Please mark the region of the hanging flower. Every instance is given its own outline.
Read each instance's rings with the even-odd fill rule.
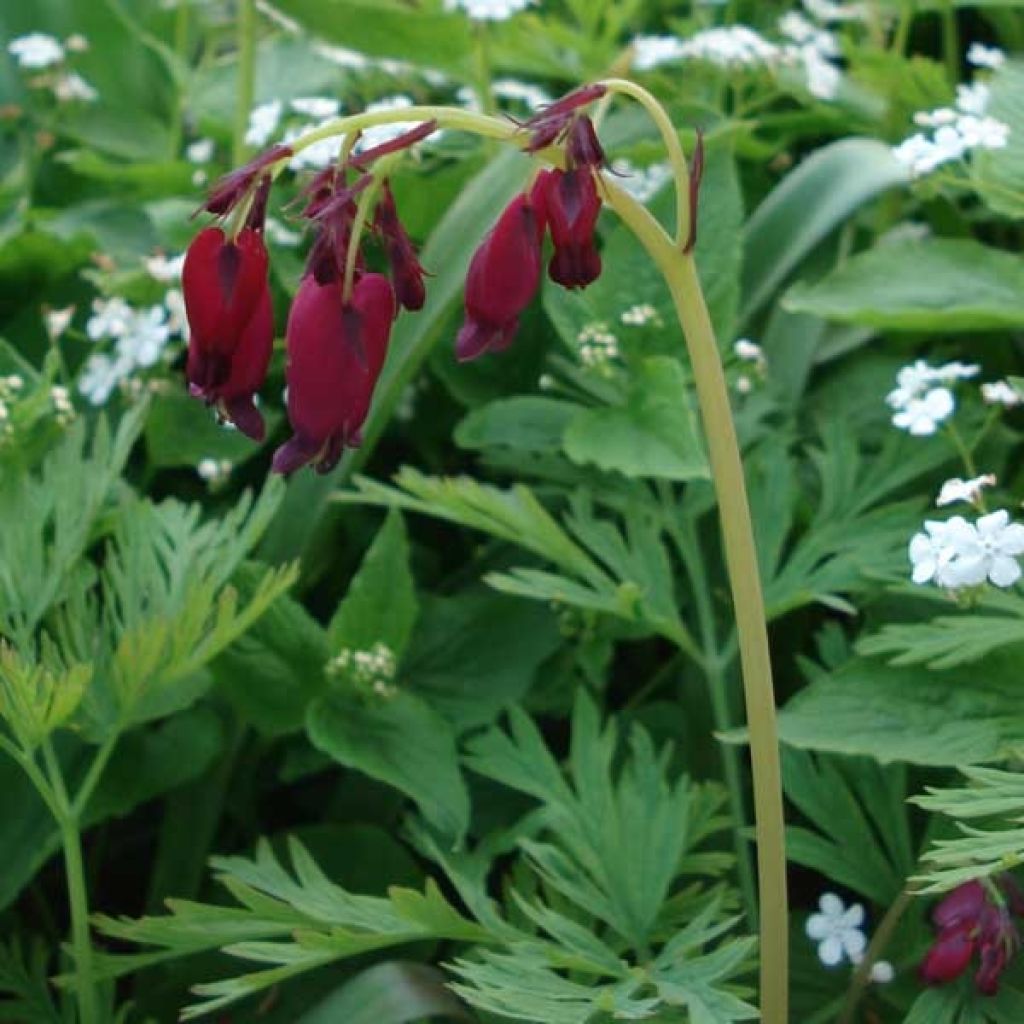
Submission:
[[[391,325],[395,314],[395,295],[386,277],[378,274],[364,274],[355,282],[350,303],[343,302],[341,289],[337,281],[322,285],[310,274],[303,279],[292,306],[287,327],[288,363],[286,372],[288,414],[295,435],[275,452],[272,470],[287,474],[312,461],[317,472],[326,473],[338,462],[345,446],[358,446],[360,431],[368,413],[374,388],[385,360]]]
[[[529,196],[520,193],[508,205],[493,228],[475,252],[468,270],[465,292],[466,320],[456,339],[456,356],[461,361],[468,361],[488,351],[502,351],[510,345],[518,328],[520,315],[532,299],[539,285],[541,256],[540,243],[543,225]]]
[[[392,281],[398,303],[407,310],[414,311],[421,309],[425,300],[424,271],[418,260],[415,248],[401,223],[389,184],[385,182],[382,188],[381,198],[376,207],[375,226],[383,240],[390,266]]]
[[[595,243],[595,229],[601,205],[594,174],[589,166],[582,166],[569,171],[555,170],[541,172],[533,191],[534,200],[549,228],[555,250],[548,267],[549,278],[567,288],[584,288],[595,280],[601,272],[601,258]]]

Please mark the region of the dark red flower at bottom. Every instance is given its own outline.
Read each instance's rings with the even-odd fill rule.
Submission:
[[[366,273],[356,282],[350,303],[343,303],[340,282],[321,284],[310,274],[302,280],[291,309],[287,327],[288,363],[286,371],[288,415],[295,435],[277,450],[273,459],[273,471],[288,474],[311,462],[319,473],[326,473],[336,465],[345,446],[357,446],[376,382],[384,363],[395,306],[394,292],[386,276]]]
[[[543,171],[539,176],[533,190],[534,201],[543,214],[549,228],[554,246],[554,252],[548,268],[550,279],[567,288],[585,288],[601,274],[602,262],[595,241],[595,228],[602,204],[594,174],[588,166],[582,166],[568,171],[557,170]]]
[[[975,954],[979,955],[979,966],[974,978],[976,990],[983,995],[994,995],[998,991],[1000,976],[1020,944],[1020,938],[1006,906],[998,904],[997,899],[981,882],[973,881],[957,887],[936,906],[931,918],[940,932],[920,967],[921,978],[930,984],[943,984],[956,980],[967,970]],[[1016,888],[1010,876],[1000,876],[994,880],[1016,909]]]

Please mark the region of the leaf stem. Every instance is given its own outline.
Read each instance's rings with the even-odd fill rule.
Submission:
[[[255,15],[254,0],[238,0],[237,35],[237,70],[234,130],[232,152],[233,162],[237,165],[244,163],[246,149],[245,135],[247,131],[249,116],[253,104],[255,73]]]
[[[645,247],[667,282],[688,348],[709,451],[739,641],[752,762],[760,905],[760,992],[763,1024],[788,1024],[788,918],[783,806],[773,684],[760,576],[742,464],[722,365],[692,255],[681,253],[650,213],[608,179],[604,180],[608,202]]]

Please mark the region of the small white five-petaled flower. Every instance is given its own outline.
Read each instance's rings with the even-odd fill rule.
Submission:
[[[845,958],[856,964],[863,956],[867,943],[866,935],[862,929],[865,916],[863,905],[854,903],[847,909],[839,896],[827,891],[819,899],[819,912],[811,915],[806,922],[806,932],[809,938],[818,943],[818,957],[824,965],[831,967],[838,966]]]
[[[932,581],[951,590],[980,585],[987,581],[998,587],[1010,587],[1020,579],[1022,572],[1018,557],[1024,553],[1024,525],[1011,522],[1007,510],[999,510],[979,518],[973,525],[961,516],[955,516],[945,522],[927,520],[923,529],[911,539],[908,552],[912,567],[912,580],[919,585]]]
[[[996,477],[992,474],[985,474],[965,480],[960,478],[954,478],[944,481],[936,501],[936,506],[941,507],[958,502],[976,503],[980,498],[983,488],[996,485]]]

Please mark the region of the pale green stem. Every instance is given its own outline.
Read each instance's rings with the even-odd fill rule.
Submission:
[[[238,165],[244,163],[246,151],[245,135],[247,131],[249,115],[253,105],[255,72],[255,15],[254,0],[238,0],[237,35],[237,68],[236,101],[232,154],[234,163]]]
[[[956,9],[953,0],[944,0],[942,11],[942,36],[944,59],[949,80],[953,85],[959,81],[960,71],[960,48]]]
[[[879,960],[890,940],[895,929],[910,903],[912,894],[904,889],[890,907],[882,919],[861,961],[854,972],[842,1011],[836,1024],[852,1024],[859,1001],[869,981],[872,967]]]
[[[175,16],[174,31],[174,52],[182,67],[187,66],[188,28],[190,0],[178,0]],[[171,159],[178,159],[184,133],[185,91],[176,77],[175,84],[176,91],[174,115],[169,146]]]
[[[50,741],[46,740],[41,747],[51,790],[54,795],[64,857],[71,925],[71,940],[75,963],[75,985],[79,1010],[80,1024],[99,1024],[99,1011],[93,964],[93,950],[89,930],[89,907],[79,822],[71,805],[60,767]]]
[[[379,190],[380,179],[376,178],[364,190],[359,199],[356,213],[353,220],[346,256],[342,295],[345,303],[350,302],[352,294],[355,272],[362,234],[368,219],[370,210]]]
[[[99,748],[74,798],[72,805],[72,810],[77,820],[81,821],[89,801],[107,765],[116,745],[120,735],[119,729],[115,729]]]
[[[962,460],[968,477],[976,477],[978,473],[972,450],[966,443],[963,437],[953,422],[949,421],[946,425],[946,433]]]
[[[610,181],[605,181],[608,202],[645,247],[667,282],[689,350],[714,480],[739,643],[752,763],[760,902],[760,988],[762,1021],[766,1024],[788,1024],[788,916],[783,805],[774,695],[766,622],[754,536],[739,447],[731,414],[728,391],[715,339],[692,256],[681,253],[649,212]]]
[[[491,72],[488,31],[488,27],[485,21],[475,20],[472,25],[474,44],[474,57],[477,97],[483,112],[489,115],[495,113],[497,106],[491,82]]]

